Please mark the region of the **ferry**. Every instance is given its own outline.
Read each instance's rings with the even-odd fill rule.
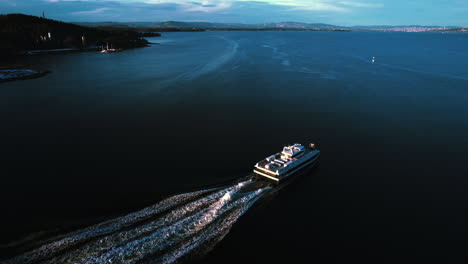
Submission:
[[[261,178],[266,178],[277,183],[284,180],[290,176],[296,174],[314,166],[317,162],[321,153],[312,142],[307,148],[298,143],[292,145],[286,146],[283,148],[282,152],[272,155],[257,163],[256,164],[253,171],[255,175]]]

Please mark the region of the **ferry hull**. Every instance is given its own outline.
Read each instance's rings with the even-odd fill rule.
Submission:
[[[292,178],[302,174],[305,174],[317,164],[319,160],[320,153],[317,155],[309,161],[299,168],[284,175],[279,175],[279,178],[260,170],[256,169],[254,169],[254,176],[257,178],[267,180],[273,183],[279,184],[290,178]]]

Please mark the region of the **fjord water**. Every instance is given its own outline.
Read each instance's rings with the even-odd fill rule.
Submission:
[[[365,262],[443,260],[453,263],[465,261],[467,209],[468,135],[468,35],[430,33],[326,32],[199,32],[195,33],[167,33],[161,38],[149,39],[159,45],[110,54],[86,53],[22,58],[13,63],[34,68],[52,70],[51,74],[38,79],[0,84],[0,148],[2,184],[2,240],[6,242],[25,234],[64,229],[91,224],[143,208],[171,195],[192,191],[249,174],[255,162],[279,150],[283,144],[316,142],[322,152],[320,165],[308,175],[297,179],[271,199],[260,201],[233,225],[230,233],[201,262],[208,263],[252,261],[263,262],[338,262],[354,260]],[[374,55],[377,63],[370,64]]]

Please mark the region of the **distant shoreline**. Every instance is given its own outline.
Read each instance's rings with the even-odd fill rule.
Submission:
[[[189,22],[177,21],[166,21],[164,22],[73,22],[76,24],[91,27],[101,27],[140,30],[144,29],[148,31],[159,32],[179,32],[214,31],[218,30],[227,31],[363,31],[418,32],[458,32],[463,33],[468,32],[468,28],[461,26],[443,26],[433,25],[429,26],[417,25],[374,25],[366,26],[362,25],[350,26],[339,26],[330,24],[318,23],[286,22],[258,24],[226,23],[187,21]]]
[[[54,49],[47,49],[29,50],[24,52],[24,55],[36,55],[55,54],[59,54],[76,53],[81,52],[98,51],[102,49],[98,47],[89,47],[91,48],[86,48],[78,49],[74,48]]]
[[[154,28],[153,31],[156,32],[195,32],[218,31],[319,31],[342,32],[348,32],[353,30],[343,29],[314,29],[292,28],[192,28],[194,29],[188,28]]]

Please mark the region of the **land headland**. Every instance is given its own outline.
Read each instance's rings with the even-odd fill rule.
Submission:
[[[143,34],[137,30],[102,26],[98,27],[89,27],[38,17],[20,14],[10,14],[8,15],[0,15],[0,58],[12,57],[32,53],[41,53],[39,51],[46,51],[42,53],[54,53],[58,51],[69,52],[95,50],[108,43],[115,48],[123,49],[144,47],[150,44],[143,38]],[[156,33],[151,36],[157,36]]]
[[[155,32],[150,32],[143,28],[134,29],[99,26],[100,27],[90,27],[67,23],[44,18],[20,14],[10,14],[8,15],[0,15],[0,58],[2,62],[0,66],[0,82],[38,78],[46,75],[50,71],[42,69],[28,69],[23,66],[13,65],[9,65],[9,60],[18,56],[67,53],[99,50],[104,46],[110,45],[115,50],[144,47],[150,44],[144,37],[156,37],[161,35]]]

